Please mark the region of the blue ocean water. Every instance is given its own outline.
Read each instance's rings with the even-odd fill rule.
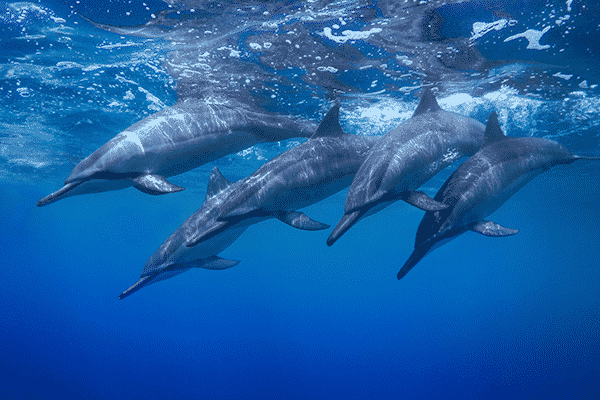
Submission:
[[[597,3],[580,1],[474,1],[462,2],[362,1],[314,2],[194,1],[52,1],[0,3],[0,239],[0,398],[188,398],[215,399],[278,398],[318,399],[487,398],[597,398],[600,381],[600,274],[599,267],[600,165],[589,162],[556,167],[532,181],[490,217],[496,222],[521,231],[513,237],[489,238],[470,232],[430,254],[399,282],[395,275],[413,249],[415,232],[424,212],[400,202],[361,222],[331,248],[324,244],[330,230],[308,233],[271,220],[252,226],[221,256],[242,261],[237,267],[221,271],[197,269],[148,287],[121,301],[117,296],[137,279],[147,258],[203,203],[209,172],[216,164],[231,180],[246,177],[273,156],[299,143],[301,139],[255,146],[171,179],[187,190],[172,195],[150,196],[133,189],[72,197],[40,209],[35,202],[59,188],[75,164],[130,125],[186,97],[229,97],[271,111],[318,121],[335,100],[340,100],[342,127],[355,135],[382,135],[409,117],[417,105],[418,88],[435,85],[441,107],[485,122],[492,111],[497,111],[508,136],[538,136],[556,140],[577,154],[600,156],[598,45]],[[343,214],[346,190],[304,210],[311,218],[334,225]],[[90,23],[130,26],[152,21],[134,35],[104,29]],[[444,171],[422,188],[432,196],[452,171]]]

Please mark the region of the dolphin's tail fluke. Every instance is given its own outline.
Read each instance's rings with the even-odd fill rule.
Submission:
[[[119,299],[123,299],[127,297],[145,286],[150,283],[151,277],[153,276],[149,275],[141,278],[135,283],[119,295]]]
[[[59,190],[41,199],[37,202],[37,206],[40,207],[50,204],[68,196],[68,193],[81,184],[81,180],[76,182],[71,182],[66,184]]]
[[[344,215],[338,223],[328,238],[326,242],[328,246],[331,246],[345,233],[355,224],[356,224],[365,213],[365,210],[359,209]]]
[[[419,246],[421,247],[416,248],[405,263],[404,265],[398,273],[396,278],[400,279],[404,277],[424,256],[428,254],[429,248],[423,246]]]

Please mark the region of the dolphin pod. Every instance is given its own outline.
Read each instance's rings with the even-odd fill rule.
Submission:
[[[238,261],[225,260],[216,255],[230,245],[252,224],[271,218],[276,218],[293,227],[305,230],[322,230],[330,226],[311,219],[297,210],[322,200],[347,187],[364,159],[368,151],[379,138],[352,135],[344,133],[339,124],[339,105],[335,105],[326,115],[312,137],[305,142],[279,155],[268,162],[247,178],[235,183],[228,182],[215,167],[212,172],[203,206],[183,223],[159,248],[147,262],[138,281],[120,295],[121,299],[152,283],[172,277],[195,267],[211,269],[224,269],[237,265]]]
[[[345,213],[327,240],[327,245],[331,246],[358,221],[383,209],[399,199],[426,211],[437,211],[446,206],[432,200],[422,192],[414,192],[439,172],[460,158],[474,154],[481,147],[485,126],[474,119],[442,110],[439,106],[431,90],[427,87],[412,117],[385,135],[371,150],[354,178],[347,195],[345,206]]]
[[[425,255],[469,230],[491,237],[500,237],[514,235],[519,231],[504,227],[494,222],[484,219],[495,211],[528,182],[554,166],[562,164],[570,164],[578,160],[600,160],[600,158],[577,156],[556,142],[546,139],[530,137],[507,138],[501,130],[494,111],[489,118],[486,128],[483,146],[479,151],[461,165],[445,182],[437,193],[434,199],[447,205],[445,209],[427,212],[420,223],[416,235],[415,249],[397,275],[398,280],[404,277]]]
[[[181,174],[224,156],[240,151],[260,142],[274,142],[296,137],[310,137],[314,131],[314,123],[255,111],[230,101],[219,104],[207,104],[194,99],[189,99],[178,103],[140,121],[113,138],[75,166],[61,189],[39,200],[37,205],[41,207],[70,196],[123,189],[132,186],[145,193],[155,195],[177,192],[185,189],[169,182],[166,178]]]
[[[265,219],[276,218],[298,229],[311,230],[328,229],[328,225],[313,220],[296,210],[318,202],[340,191],[348,186],[364,160],[369,150],[380,138],[353,135],[344,133],[339,124],[339,105],[335,105],[325,116],[314,135],[307,141],[275,157],[241,182],[237,189],[223,204],[216,222],[191,239],[187,245],[191,247],[226,229],[255,223]]]
[[[222,259],[218,255],[240,237],[250,225],[275,217],[293,227],[305,230],[326,230],[329,225],[313,220],[298,210],[322,200],[352,184],[346,200],[346,213],[327,241],[329,246],[359,220],[380,210],[400,199],[427,211],[417,231],[415,250],[397,275],[399,280],[429,252],[470,229],[488,236],[508,236],[518,232],[484,219],[533,178],[555,165],[568,164],[581,159],[595,160],[600,158],[576,156],[554,141],[536,138],[508,138],[502,133],[495,112],[491,114],[487,126],[469,118],[441,110],[431,91],[427,88],[412,118],[381,138],[345,134],[339,123],[339,103],[332,107],[309,140],[273,158],[248,177],[234,183],[227,181],[216,167],[211,172],[204,204],[173,233],[147,261],[139,279],[118,297],[122,299],[150,284],[173,277],[192,268],[225,269],[237,265],[240,261]],[[447,180],[433,199],[416,189],[453,161],[472,154]]]
[[[399,199],[426,211],[417,231],[414,250],[396,277],[400,280],[428,253],[469,230],[495,237],[515,235],[518,231],[485,219],[532,179],[556,165],[600,158],[575,155],[556,142],[534,137],[508,138],[502,133],[495,111],[491,114],[486,126],[470,118],[442,110],[430,89],[426,89],[413,116],[381,138],[348,134],[343,131],[339,122],[339,103],[332,107],[315,130],[313,123],[254,111],[229,104],[202,104],[195,100],[187,100],[144,119],[115,137],[77,165],[60,190],[40,200],[39,207],[70,196],[133,187],[143,192],[155,195],[184,190],[166,179],[260,142],[277,141],[293,137],[310,137],[305,141],[270,160],[248,177],[237,182],[229,182],[216,167],[211,171],[204,204],[166,239],[146,263],[139,279],[118,297],[122,299],[153,283],[173,277],[193,268],[227,269],[241,262],[217,256],[240,237],[250,225],[273,218],[301,230],[321,230],[329,228],[327,224],[313,220],[298,210],[321,201],[349,186],[344,215],[327,240],[329,247],[358,221],[381,210]],[[447,179],[433,199],[417,189],[440,171],[464,156],[471,156]]]

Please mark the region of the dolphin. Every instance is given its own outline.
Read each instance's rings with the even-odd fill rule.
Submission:
[[[203,206],[192,215],[174,232],[168,238],[150,258],[146,263],[139,279],[118,297],[122,299],[132,294],[140,289],[153,283],[173,277],[193,268],[203,268],[217,270],[225,269],[237,265],[240,261],[224,259],[216,256],[234,242],[244,231],[247,227],[241,227],[237,229],[232,229],[215,236],[198,246],[191,248],[185,246],[190,237],[200,230],[214,222],[218,215],[218,211],[224,200],[235,190],[237,183],[230,182],[222,175],[218,168],[214,167],[210,175],[206,196]]]
[[[75,166],[61,189],[39,200],[37,205],[41,207],[70,196],[122,189],[132,186],[145,193],[155,195],[177,192],[185,189],[171,183],[166,178],[184,173],[223,156],[237,152],[261,142],[272,142],[297,137],[311,137],[315,127],[314,123],[266,113],[257,112],[232,101],[221,104],[209,104],[193,99],[188,99],[143,119],[113,138]]]
[[[347,187],[365,158],[369,149],[381,138],[354,135],[345,133],[339,125],[339,104],[335,104],[330,110],[320,124],[315,133],[310,139],[272,159],[248,177],[240,182],[235,191],[225,200],[213,225],[201,231],[188,242],[187,246],[193,247],[227,230],[250,225],[271,218],[276,218],[293,227],[305,230],[316,230],[327,229],[329,225],[315,221],[297,210],[320,201]]]
[[[482,145],[485,128],[483,124],[471,118],[442,110],[439,106],[430,88],[426,88],[417,108],[412,117],[389,132],[373,147],[354,178],[347,195],[345,206],[345,213],[326,241],[330,247],[346,232],[361,219],[380,211],[400,199],[425,211],[439,210],[445,206],[434,201],[423,193],[415,191],[439,172],[460,158],[474,154]]]
[[[448,205],[445,209],[427,212],[419,225],[416,235],[415,249],[398,274],[398,279],[404,277],[425,255],[469,230],[491,237],[500,237],[514,235],[518,230],[508,228],[484,219],[496,210],[529,181],[556,165],[573,163],[578,160],[600,160],[600,158],[577,156],[556,142],[546,139],[531,137],[507,138],[502,131],[498,122],[497,115],[494,111],[490,116],[485,130],[485,140],[481,149],[464,163],[447,179],[433,199]]]

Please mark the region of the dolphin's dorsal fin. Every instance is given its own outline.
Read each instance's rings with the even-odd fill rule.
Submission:
[[[214,167],[210,174],[209,181],[207,186],[207,190],[206,199],[210,198],[226,188],[232,184],[232,183],[223,176],[218,167]]]
[[[487,123],[486,128],[484,135],[484,141],[481,147],[484,147],[490,144],[507,138],[502,131],[498,121],[497,113],[494,111],[490,116]]]
[[[333,137],[345,134],[340,125],[339,120],[339,116],[340,104],[336,103],[327,113],[323,119],[320,123],[317,129],[311,138],[328,137]]]
[[[433,112],[442,110],[439,106],[431,88],[427,87],[425,89],[418,106],[414,113],[412,117],[419,115],[426,112]]]

